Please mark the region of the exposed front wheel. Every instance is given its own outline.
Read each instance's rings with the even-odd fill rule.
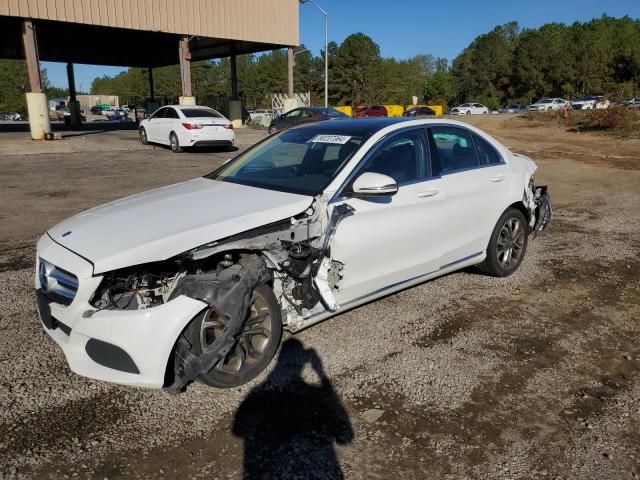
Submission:
[[[225,358],[216,365],[212,370],[197,379],[203,383],[218,388],[228,388],[238,386],[248,382],[261,373],[269,364],[273,358],[279,346],[282,335],[282,321],[280,308],[277,299],[269,285],[260,285],[254,289],[254,301],[250,308],[241,332],[236,343]],[[208,350],[222,332],[226,325],[226,319],[217,313],[213,308],[209,308],[192,320],[184,333],[191,346],[192,353],[197,356]]]
[[[174,131],[170,135],[170,146],[171,150],[175,153],[180,153],[183,151],[181,146],[180,146],[178,138]]]
[[[139,136],[140,140],[143,145],[147,145],[148,144],[148,140],[146,130],[143,126],[139,130]]]
[[[492,233],[486,253],[486,259],[479,266],[482,271],[496,277],[505,277],[514,273],[521,263],[526,252],[528,240],[528,226],[525,217],[522,212],[514,208],[509,208],[502,215],[498,221]]]

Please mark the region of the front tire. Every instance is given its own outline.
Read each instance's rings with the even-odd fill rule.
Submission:
[[[169,140],[170,142],[170,146],[171,150],[175,153],[181,153],[183,150],[179,143],[179,141],[177,136],[175,132],[171,132]]]
[[[139,134],[140,140],[143,145],[148,145],[148,139],[146,131],[147,130],[143,127],[142,126],[139,130]]]
[[[525,256],[528,243],[528,226],[525,217],[522,212],[515,208],[509,207],[501,216],[493,230],[486,253],[486,258],[479,268],[484,272],[492,276],[501,277],[506,277],[511,275],[517,270]]]
[[[198,377],[198,381],[210,386],[218,388],[229,388],[238,386],[248,382],[261,373],[270,363],[278,349],[282,335],[282,322],[281,311],[276,297],[269,285],[260,285],[254,289],[255,299],[248,314],[238,340],[225,359],[218,363],[211,371]],[[192,346],[191,350],[194,355],[199,356],[212,344],[225,326],[225,320],[216,314],[213,308],[209,308],[192,320],[183,334]]]

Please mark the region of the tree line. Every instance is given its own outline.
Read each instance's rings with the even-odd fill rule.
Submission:
[[[624,17],[619,19],[605,16],[588,22],[572,24],[552,23],[533,29],[523,29],[515,22],[507,23],[477,37],[452,62],[425,53],[408,59],[384,58],[374,40],[363,33],[351,34],[340,45],[332,41],[328,46],[329,76],[329,104],[334,105],[356,105],[368,103],[409,104],[416,95],[421,103],[450,105],[468,101],[484,103],[493,108],[508,102],[527,103],[542,96],[558,96],[570,98],[586,94],[604,94],[614,97],[632,96],[638,93],[640,82],[640,20]],[[263,54],[238,56],[237,61],[238,91],[248,107],[269,106],[272,93],[287,92],[287,53],[283,49]],[[131,68],[115,76],[96,78],[91,86],[91,94],[119,94],[121,103],[143,103],[149,96],[148,72],[141,68]],[[229,59],[192,62],[192,89],[199,101],[211,97],[225,98],[231,95]],[[324,52],[314,55],[302,46],[295,52],[294,89],[298,92],[311,92],[312,104],[322,104],[324,92]],[[153,69],[155,97],[169,103],[176,102],[181,90],[179,67],[175,65]],[[12,73],[7,72],[7,60],[0,63],[0,84],[13,83],[6,93],[0,92],[0,110],[8,110],[6,99],[22,93],[26,84],[26,72],[16,72],[15,64],[24,68],[23,62],[12,62]]]

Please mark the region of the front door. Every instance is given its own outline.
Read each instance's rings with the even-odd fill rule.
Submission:
[[[148,124],[148,129],[147,136],[149,141],[157,142],[161,141],[161,136],[163,129],[164,116],[166,112],[167,108],[163,107],[156,111],[150,118]]]
[[[424,128],[417,128],[396,134],[366,156],[357,169],[353,179],[366,172],[382,173],[395,179],[398,185],[398,191],[395,195],[386,197],[350,198],[349,193],[351,186],[347,185],[335,204],[346,203],[355,209],[354,214],[345,218],[338,226],[331,247],[332,259],[343,264],[342,277],[334,294],[339,305],[438,269],[443,241],[443,224],[446,220],[441,207],[443,199],[433,187],[428,172],[428,149]]]

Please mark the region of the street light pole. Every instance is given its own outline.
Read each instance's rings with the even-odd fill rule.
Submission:
[[[322,13],[324,16],[324,23],[325,45],[325,50],[324,54],[325,66],[325,107],[328,107],[328,13],[323,9],[313,0],[299,0],[302,4],[310,2],[314,4]]]

